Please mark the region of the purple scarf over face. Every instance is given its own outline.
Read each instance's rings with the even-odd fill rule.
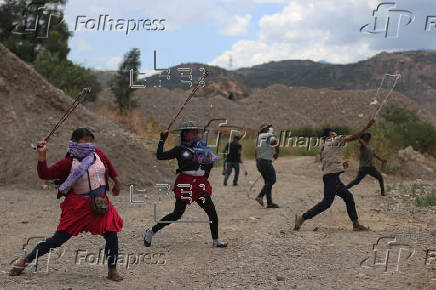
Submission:
[[[88,169],[94,160],[94,155],[95,143],[77,143],[69,140],[69,145],[68,152],[74,157],[81,160],[80,165],[73,170],[65,181],[65,182],[60,185],[59,190],[62,194],[66,195],[70,190],[72,186],[76,181],[82,177],[82,176]]]

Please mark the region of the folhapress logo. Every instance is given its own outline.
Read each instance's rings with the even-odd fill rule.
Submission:
[[[414,14],[410,11],[396,8],[396,2],[384,2],[379,4],[372,14],[373,16],[373,22],[366,24],[360,28],[360,31],[365,33],[372,34],[384,34],[384,38],[398,38],[399,34],[400,28],[410,25],[415,19]]]
[[[61,14],[57,12],[48,5],[42,1],[33,1],[28,4],[23,12],[23,19],[18,23],[14,25],[11,31],[12,34],[25,35],[29,35],[38,38],[48,38],[50,28],[63,22],[64,20]]]
[[[143,18],[139,19],[125,18],[119,18],[115,19],[106,14],[101,14],[96,17],[89,17],[85,15],[79,15],[75,17],[74,31],[110,31],[125,32],[126,35],[136,31],[162,31],[166,29],[165,24],[166,19],[162,18]],[[18,23],[14,25],[11,31],[12,34],[27,35],[38,38],[49,38],[49,29],[65,21],[62,13],[56,9],[54,5],[44,2],[44,0],[33,0],[26,7],[22,13],[23,19]]]
[[[148,31],[160,31],[165,30],[165,23],[166,19],[121,19],[115,19],[111,17],[107,14],[105,15],[100,14],[98,17],[92,17],[90,18],[84,15],[80,15],[76,17],[74,29],[76,31],[84,30],[87,31],[124,31],[126,35],[133,31],[145,30]]]

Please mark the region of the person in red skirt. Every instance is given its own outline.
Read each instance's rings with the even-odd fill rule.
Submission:
[[[45,180],[60,179],[60,184],[57,199],[65,195],[65,199],[60,205],[62,211],[57,230],[53,236],[38,243],[31,253],[19,260],[10,271],[9,275],[13,276],[20,275],[28,264],[36,258],[48,253],[53,248],[59,247],[72,237],[82,232],[89,232],[94,235],[102,235],[106,241],[105,252],[108,264],[108,279],[119,281],[123,280],[116,268],[118,253],[118,240],[117,233],[122,229],[123,221],[106,195],[109,185],[108,181],[109,177],[115,182],[112,192],[115,197],[119,194],[120,184],[117,172],[103,152],[94,145],[94,136],[88,128],[78,128],[73,132],[66,158],[47,168],[46,157],[47,145],[45,141],[39,141],[38,146],[38,160],[37,171],[40,178]],[[106,213],[94,213],[91,203],[92,196],[99,196],[105,198],[108,204]]]
[[[211,198],[212,188],[206,177],[204,167],[220,159],[212,153],[204,140],[200,139],[198,135],[200,129],[194,121],[189,121],[184,123],[182,128],[173,131],[175,134],[180,132],[181,144],[168,151],[164,151],[164,144],[169,132],[165,130],[161,132],[161,138],[158,145],[157,154],[158,160],[164,160],[177,159],[179,167],[176,172],[179,173],[175,181],[173,190],[175,195],[175,207],[173,212],[165,216],[153,227],[146,230],[144,241],[145,247],[150,247],[153,235],[171,222],[180,219],[186,209],[186,205],[195,202],[207,213],[210,222],[210,229],[214,247],[224,248],[227,247],[227,243],[221,242],[218,238],[218,216],[213,202]]]

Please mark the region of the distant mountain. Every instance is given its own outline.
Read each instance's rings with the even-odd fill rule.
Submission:
[[[314,89],[357,90],[377,89],[385,73],[401,73],[402,77],[395,89],[410,98],[427,110],[436,115],[436,78],[432,77],[436,74],[436,52],[420,50],[394,53],[381,53],[369,59],[346,65],[340,65],[330,64],[324,61],[316,62],[309,60],[292,60],[274,61],[263,64],[231,71],[215,66],[209,66],[197,63],[188,63],[175,66],[170,68],[170,79],[157,75],[147,78],[148,86],[160,85],[171,90],[178,88],[186,90],[190,88],[189,80],[194,86],[201,74],[201,68],[207,68],[210,76],[207,81],[214,83],[214,88],[219,87],[219,95],[229,95],[234,84],[238,84],[240,93],[237,98],[246,97],[250,90],[257,88],[265,88],[275,84],[281,84],[291,87],[305,87]],[[186,71],[182,71],[187,68],[192,69],[192,76]],[[217,94],[215,90],[209,90],[211,94]],[[225,81],[231,81],[232,84],[225,85]],[[386,82],[384,87],[390,86],[390,82]],[[102,74],[106,72],[95,72]]]
[[[283,84],[289,86],[307,87],[316,89],[327,88],[338,90],[356,90],[377,89],[385,73],[401,73],[402,77],[395,89],[407,96],[432,113],[436,115],[436,79],[432,76],[436,75],[436,52],[422,51],[410,51],[397,53],[381,53],[367,60],[347,65],[338,65],[326,64],[305,60],[292,60],[273,62],[237,70],[236,73],[243,76],[244,82],[248,87],[264,88],[273,84]]]

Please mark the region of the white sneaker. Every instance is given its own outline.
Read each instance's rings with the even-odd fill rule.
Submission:
[[[221,241],[217,239],[218,240],[213,240],[213,247],[224,248],[228,247],[227,246],[227,243],[223,242],[221,242]]]

